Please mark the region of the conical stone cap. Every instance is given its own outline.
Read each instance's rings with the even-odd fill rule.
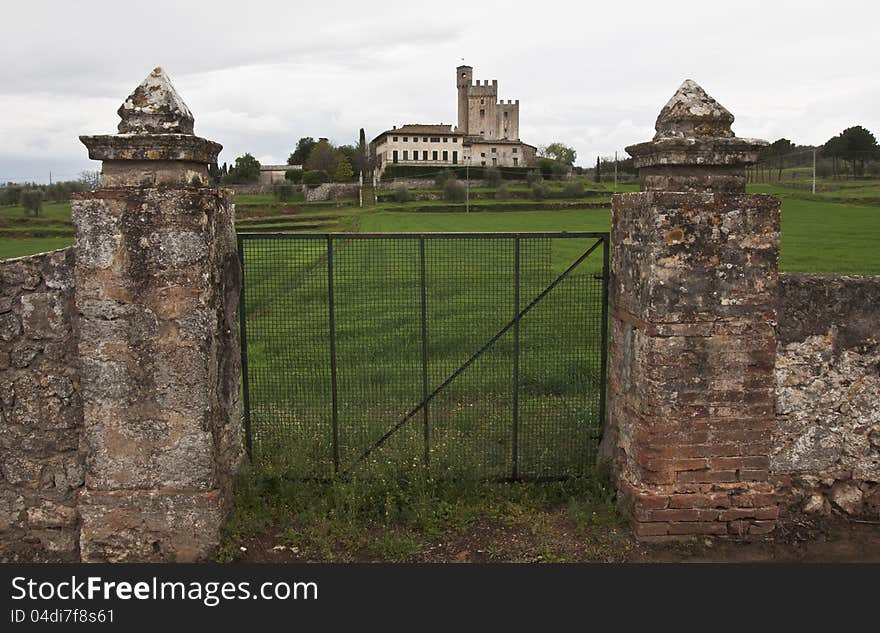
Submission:
[[[130,184],[136,180],[139,184],[208,182],[207,172],[204,166],[215,162],[222,148],[221,144],[193,135],[194,117],[162,69],[158,66],[147,77],[125,100],[117,112],[121,119],[118,125],[118,134],[81,136],[80,139],[88,149],[90,159],[103,161],[101,185]],[[156,166],[131,168],[121,164],[129,161],[154,162]],[[138,172],[137,177],[128,174],[133,170]],[[169,163],[179,163],[176,168]]]
[[[156,67],[146,78],[127,98],[120,107],[117,112],[121,119],[118,128],[119,134],[193,134],[194,119],[192,114],[161,67]]]
[[[706,93],[704,89],[691,79],[686,79],[662,109],[656,121],[654,141],[664,138],[731,138],[735,136],[731,128],[734,117],[727,109]]]
[[[633,157],[635,166],[639,171],[641,190],[646,191],[710,191],[745,192],[745,166],[756,162],[761,149],[767,145],[767,141],[736,137],[731,128],[734,116],[693,81],[688,79],[684,81],[662,109],[655,123],[656,133],[653,140],[626,147],[627,152]]]

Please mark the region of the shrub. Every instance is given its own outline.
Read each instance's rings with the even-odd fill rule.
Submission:
[[[508,187],[506,184],[502,184],[495,192],[495,198],[501,200],[507,200],[510,196],[510,192]]]
[[[302,176],[302,183],[306,185],[313,186],[328,182],[329,180],[328,174],[322,170],[306,170]]]
[[[538,165],[541,173],[545,179],[549,179],[560,180],[566,177],[570,171],[570,167],[565,163],[545,157],[540,159]]]
[[[23,187],[9,183],[0,189],[0,204],[5,205],[17,205],[19,204]]]
[[[303,171],[299,169],[293,169],[285,171],[285,180],[294,183],[301,183],[303,178]]]
[[[450,171],[446,170],[442,170],[435,176],[434,182],[436,187],[442,189],[446,183],[450,178],[454,178],[454,173]]]
[[[556,161],[555,160],[551,166],[551,172],[553,179],[560,180],[564,179],[568,176],[570,168],[563,163]]]
[[[404,203],[412,201],[414,199],[413,195],[407,187],[403,186],[395,187],[393,196],[395,201],[400,203]]]
[[[460,179],[464,179],[468,170],[465,165],[441,167],[431,164],[419,165],[397,164],[388,164],[385,169],[382,177],[386,180],[397,178],[435,178],[439,171],[446,171]],[[504,180],[521,180],[525,178],[530,168],[522,167],[505,167],[499,170]],[[469,178],[474,179],[480,179],[485,178],[485,172],[493,168],[470,165],[469,170]]]
[[[866,168],[867,173],[873,176],[877,176],[880,172],[880,164],[876,161],[872,161],[867,163]]]
[[[500,170],[494,167],[492,167],[485,170],[484,177],[487,186],[493,187],[497,187],[501,183],[502,179],[502,174]]]
[[[545,185],[541,182],[535,182],[531,187],[531,195],[532,199],[537,200],[541,200],[545,198],[547,194],[547,190]]]
[[[579,198],[584,196],[584,186],[582,182],[578,181],[574,181],[566,184],[563,189],[563,193],[564,197],[569,198]]]
[[[443,185],[444,198],[449,201],[460,202],[465,200],[467,196],[467,189],[465,184],[456,179],[450,179]]]
[[[816,169],[816,173],[817,177],[822,178],[828,178],[832,176],[833,172],[833,162],[831,159],[823,158],[817,162]]]
[[[526,179],[529,186],[533,186],[537,183],[543,183],[543,177],[540,172],[536,170],[533,170],[528,172]]]
[[[343,154],[339,158],[334,174],[334,181],[339,182],[345,182],[349,181],[353,178],[354,174],[351,163],[348,158],[348,157]]]
[[[21,206],[37,215],[42,211],[44,198],[44,194],[42,190],[38,189],[25,189],[21,191],[20,202]]]
[[[297,187],[291,183],[285,182],[280,182],[273,185],[273,193],[276,199],[280,202],[287,202],[293,199],[297,191]]]

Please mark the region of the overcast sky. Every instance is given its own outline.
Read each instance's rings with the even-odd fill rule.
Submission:
[[[821,143],[848,126],[861,124],[880,136],[880,52],[877,39],[880,11],[876,2],[798,0],[794,2],[738,0],[734,2],[645,1],[505,2],[288,1],[131,2],[80,0],[6,0],[0,10],[4,26],[0,54],[0,181],[29,179],[74,178],[81,170],[98,168],[76,137],[85,134],[116,132],[118,106],[155,65],[163,66],[195,117],[196,134],[223,143],[221,163],[249,151],[264,163],[283,163],[301,136],[328,137],[336,143],[355,143],[361,126],[369,138],[392,126],[407,123],[456,123],[455,67],[463,60],[474,68],[474,79],[498,79],[500,99],[520,99],[521,138],[534,146],[559,141],[575,147],[582,166],[651,137],[656,115],[684,78],[693,78],[736,116],[736,134],[773,140],[784,136],[798,143]]]

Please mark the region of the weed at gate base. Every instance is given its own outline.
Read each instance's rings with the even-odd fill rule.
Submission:
[[[601,560],[619,557],[618,550],[625,539],[624,520],[616,510],[614,488],[605,469],[599,469],[586,476],[550,482],[494,482],[472,479],[449,480],[429,476],[419,469],[404,474],[397,467],[384,473],[372,471],[369,476],[337,477],[322,481],[285,478],[273,470],[248,465],[239,476],[234,510],[226,526],[218,561],[225,562],[240,560],[274,561],[279,551],[292,561],[352,562],[369,561],[402,562],[458,560],[560,561],[573,559],[572,548],[591,551]]]

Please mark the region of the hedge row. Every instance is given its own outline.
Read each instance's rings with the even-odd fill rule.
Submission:
[[[472,166],[468,169],[464,166],[450,167],[394,164],[388,164],[381,178],[386,181],[395,178],[436,178],[439,173],[446,172],[452,174],[459,179],[464,179],[467,175],[472,179],[485,179],[485,172],[494,167]],[[529,172],[535,168],[517,167],[495,167],[501,174],[504,180],[524,180]]]

